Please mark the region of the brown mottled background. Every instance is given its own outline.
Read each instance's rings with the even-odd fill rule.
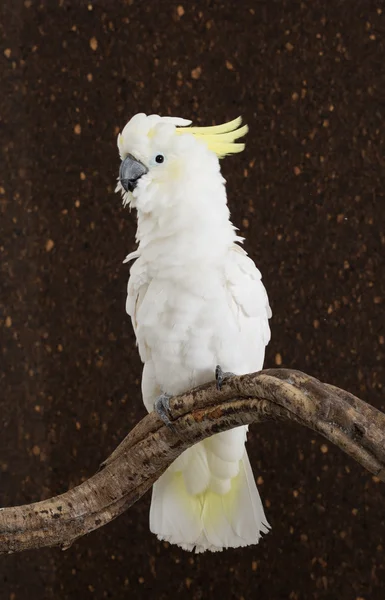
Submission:
[[[114,189],[119,163],[116,146],[116,132],[138,111],[185,116],[203,124],[219,123],[243,114],[250,127],[245,153],[223,161],[233,220],[247,238],[246,248],[261,269],[273,308],[272,337],[265,364],[297,368],[347,389],[384,410],[385,184],[384,138],[385,90],[385,4],[380,0],[304,0],[140,1],[0,0],[0,173],[1,327],[0,502],[2,506],[34,501],[59,493],[87,478],[143,415],[139,382],[141,369],[125,304],[128,269],[121,261],[134,248],[135,216],[122,208]],[[385,596],[385,486],[315,434],[295,426],[267,424],[252,430],[248,448],[273,530],[257,547],[198,557],[160,543],[148,531],[149,494],[115,522],[81,540],[65,553],[52,549],[0,558],[0,600],[59,599],[184,598],[382,600]]]

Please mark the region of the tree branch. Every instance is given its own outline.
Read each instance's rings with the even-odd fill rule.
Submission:
[[[101,470],[82,484],[59,496],[28,505],[0,509],[0,553],[10,553],[39,547],[59,545],[64,549],[70,546],[74,540],[104,525],[122,513],[142,496],[173,461],[188,447],[216,433],[246,424],[258,423],[268,420],[294,421],[319,433],[339,447],[380,479],[385,482],[385,414],[345,391],[317,380],[301,372],[282,369],[270,369],[258,373],[231,378],[225,382],[220,392],[212,382],[172,399],[170,403],[170,417],[174,426],[167,429],[155,413],[148,414],[128,435],[102,466]]]

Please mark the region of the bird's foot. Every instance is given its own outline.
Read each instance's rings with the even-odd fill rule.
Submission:
[[[220,365],[216,365],[215,372],[216,386],[219,391],[222,389],[223,382],[227,379],[234,376],[235,374],[231,372],[223,372],[223,371]]]
[[[162,393],[155,401],[154,405],[154,409],[163,422],[168,428],[173,429],[174,427],[172,424],[170,417],[170,408],[169,404],[172,397],[170,394]]]

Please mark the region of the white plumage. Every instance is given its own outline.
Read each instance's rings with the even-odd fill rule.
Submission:
[[[129,154],[149,169],[136,183],[133,192],[125,192],[119,182],[117,188],[123,192],[124,201],[137,209],[138,223],[137,236],[138,250],[125,259],[137,258],[131,268],[126,308],[132,319],[141,358],[144,364],[142,383],[143,401],[148,411],[153,410],[154,402],[161,393],[175,395],[213,379],[216,364],[220,364],[223,370],[241,374],[260,370],[263,365],[265,347],[270,337],[268,320],[271,315],[267,295],[257,267],[237,243],[241,241],[229,219],[225,187],[217,155],[232,152],[230,143],[220,142],[220,152],[214,135],[199,135],[198,127],[188,131],[189,121],[138,114],[129,121],[118,141],[122,161]],[[268,526],[245,448],[247,427],[239,427],[230,431],[218,434],[187,450],[169,468],[154,486],[150,514],[150,528],[161,539],[198,552],[256,544]],[[157,163],[160,153],[164,162]]]

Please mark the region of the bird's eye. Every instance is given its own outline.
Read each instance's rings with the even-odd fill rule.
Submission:
[[[155,161],[156,163],[160,164],[164,162],[164,156],[162,154],[158,154],[157,156],[156,154]]]

